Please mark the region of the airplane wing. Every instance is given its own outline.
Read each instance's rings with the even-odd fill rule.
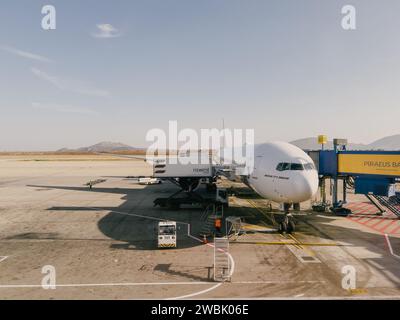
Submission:
[[[158,162],[158,159],[155,157],[151,158],[146,156],[147,155],[136,155],[138,156],[132,155],[119,154],[104,152],[96,152],[96,154],[102,155],[106,155],[118,158],[126,158],[130,159],[141,160],[147,162],[151,164],[155,162]]]

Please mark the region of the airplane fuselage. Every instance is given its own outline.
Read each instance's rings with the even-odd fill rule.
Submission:
[[[271,142],[256,146],[254,154],[254,169],[248,176],[247,181],[248,185],[261,196],[278,203],[299,203],[310,199],[316,194],[318,187],[318,173],[311,158],[302,150],[294,145],[284,142]]]

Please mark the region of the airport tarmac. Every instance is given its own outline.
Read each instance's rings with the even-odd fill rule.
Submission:
[[[166,196],[177,188],[168,182],[158,185],[142,186],[126,176],[151,175],[151,167],[140,160],[115,160],[102,156],[50,156],[0,156],[0,299],[99,299],[250,298],[254,299],[271,298],[400,298],[400,221],[385,215],[385,221],[375,220],[375,216],[366,217],[372,221],[363,223],[364,216],[339,217],[309,211],[310,203],[302,204],[303,215],[297,216],[296,234],[284,236],[273,232],[248,232],[231,240],[229,252],[233,261],[231,282],[219,283],[213,282],[213,243],[204,244],[197,238],[204,222],[201,209],[186,208],[176,211],[152,207],[155,197]],[[231,206],[225,212],[225,216],[240,216],[250,225],[269,226],[275,216],[267,210],[268,201],[256,197],[238,196],[230,198]],[[155,228],[160,218],[178,221],[178,249],[157,249]],[[356,290],[345,290],[342,286],[344,266],[353,266],[356,271]],[[42,288],[44,266],[54,266],[56,273],[56,289]],[[94,179],[107,179],[90,190],[84,183]],[[349,201],[356,204],[366,200],[350,194]],[[379,231],[384,223],[391,223],[384,232]]]

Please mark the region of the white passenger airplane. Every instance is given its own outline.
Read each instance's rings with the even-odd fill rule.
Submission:
[[[262,197],[284,205],[285,218],[280,224],[280,231],[285,232],[290,232],[294,231],[294,223],[292,217],[288,212],[291,205],[299,209],[299,203],[310,199],[317,193],[319,180],[317,171],[311,158],[301,149],[289,143],[283,142],[271,142],[255,146],[254,151],[254,168],[245,170],[246,174],[243,177],[244,182]]]
[[[228,166],[232,170],[251,188],[262,197],[277,203],[283,204],[284,214],[284,219],[280,222],[279,231],[289,233],[294,231],[295,227],[292,216],[289,212],[291,205],[296,210],[300,209],[300,203],[311,199],[317,193],[319,181],[318,174],[312,159],[302,150],[296,146],[286,142],[270,142],[254,146],[254,155],[248,155],[243,159],[244,163],[239,163],[232,161],[231,157],[225,157],[226,154],[234,154],[233,150],[226,149],[220,150],[221,154],[215,160],[215,167],[226,167],[227,162],[232,164]],[[191,184],[195,186],[193,190],[199,185],[200,178],[195,176],[191,177],[176,177],[178,181],[185,185],[185,179],[189,179]],[[160,161],[156,157],[152,158],[148,158],[133,156],[124,156],[131,158],[137,158],[146,161],[155,165]],[[216,175],[222,175],[224,170],[216,170]]]

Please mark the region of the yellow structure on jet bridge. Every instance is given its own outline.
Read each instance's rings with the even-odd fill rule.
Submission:
[[[395,176],[400,177],[400,152],[359,151],[347,151],[345,152],[339,152],[338,157],[338,172],[341,173],[371,175],[376,175]]]

